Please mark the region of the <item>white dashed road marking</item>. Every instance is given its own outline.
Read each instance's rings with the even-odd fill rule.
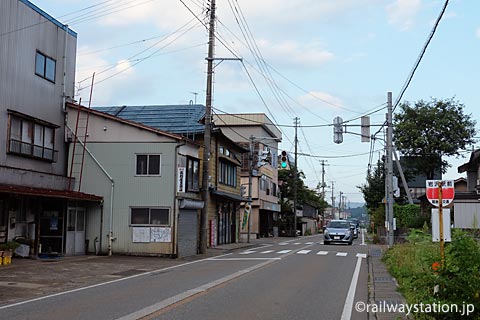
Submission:
[[[265,251],[259,253],[264,254],[265,254],[274,252],[274,250],[269,250]]]
[[[312,251],[310,250],[301,250],[296,253],[298,254],[307,254]]]
[[[283,250],[276,252],[279,254],[283,254],[291,252],[293,250]]]
[[[251,254],[257,252],[255,251],[245,251],[240,253],[242,255],[244,255]]]
[[[328,253],[328,251],[321,251],[317,252],[317,255],[327,255]]]
[[[346,252],[339,252],[335,255],[337,256],[341,256],[344,257],[348,255],[348,253]]]

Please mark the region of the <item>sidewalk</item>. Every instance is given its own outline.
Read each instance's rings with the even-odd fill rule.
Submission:
[[[14,257],[10,265],[0,266],[0,307],[6,305],[38,297],[89,286],[109,281],[169,267],[224,254],[239,248],[246,248],[271,241],[278,240],[280,238],[263,238],[261,239],[251,239],[250,243],[234,243],[207,249],[206,254],[176,259],[165,257],[152,257],[115,255],[111,256],[74,256],[51,260],[33,259]]]
[[[381,245],[369,244],[369,253],[368,257],[369,273],[369,279],[368,283],[369,289],[369,304],[379,306],[381,311],[385,311],[385,306],[398,306],[401,304],[405,304],[406,302],[402,295],[397,290],[397,281],[389,273],[385,265],[382,261],[383,253],[389,248],[385,245]],[[387,320],[394,319],[408,319],[405,314],[401,313],[373,312],[369,312],[369,319]]]

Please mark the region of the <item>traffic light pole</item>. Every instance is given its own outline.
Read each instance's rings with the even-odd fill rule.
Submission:
[[[294,217],[294,237],[298,236],[297,235],[297,204],[298,198],[297,200],[298,188],[298,179],[297,158],[297,144],[298,146],[297,130],[299,122],[299,118],[297,116],[294,120],[295,128],[295,145],[294,150],[295,148],[294,159],[294,211],[293,209]]]

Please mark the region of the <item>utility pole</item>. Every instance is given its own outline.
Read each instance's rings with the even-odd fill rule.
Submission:
[[[327,161],[325,160],[320,160],[320,162],[322,166],[322,185],[321,183],[322,191],[322,198],[325,202],[325,186],[326,188],[325,179],[325,166]],[[325,223],[325,210],[323,210],[322,217],[322,222],[321,226],[323,227]]]
[[[297,225],[297,218],[296,214],[297,208],[297,203],[298,183],[297,179],[298,179],[297,158],[297,147],[298,143],[297,132],[299,122],[299,118],[295,116],[294,120],[295,130],[295,139],[294,144],[295,142],[294,151],[294,237],[296,237]]]
[[[248,200],[250,211],[248,214],[247,227],[247,243],[250,243],[251,228],[252,200],[252,185],[253,163],[254,143],[254,139],[255,139],[253,135],[250,136],[249,151],[249,162],[248,166],[249,170],[248,191]]]
[[[336,218],[335,215],[335,205],[334,188],[334,181],[331,181],[332,185],[331,190],[332,188],[332,194],[331,198],[332,202],[332,215],[334,219]]]
[[[207,245],[208,215],[209,207],[209,187],[210,173],[209,166],[211,143],[211,122],[212,118],[211,114],[212,108],[212,97],[213,75],[214,42],[215,38],[214,34],[215,20],[215,0],[211,0],[209,30],[208,54],[207,61],[207,74],[206,97],[205,123],[204,142],[202,187],[202,196],[204,203],[200,217],[200,234],[199,253],[202,254],[206,253]]]
[[[392,93],[388,91],[387,96],[388,105],[387,122],[387,172],[386,179],[387,193],[386,206],[387,212],[386,212],[388,232],[388,246],[392,248],[394,241],[393,218],[393,165],[392,150],[393,142],[392,107]]]
[[[342,213],[343,205],[342,207],[343,201],[343,193],[341,190],[339,193],[339,218],[342,218]]]

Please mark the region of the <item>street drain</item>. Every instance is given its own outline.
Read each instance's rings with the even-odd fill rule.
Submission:
[[[391,282],[394,280],[390,277],[374,277],[374,282],[385,283]]]
[[[375,257],[381,257],[382,255],[382,251],[379,249],[371,249],[370,252],[370,256]]]

